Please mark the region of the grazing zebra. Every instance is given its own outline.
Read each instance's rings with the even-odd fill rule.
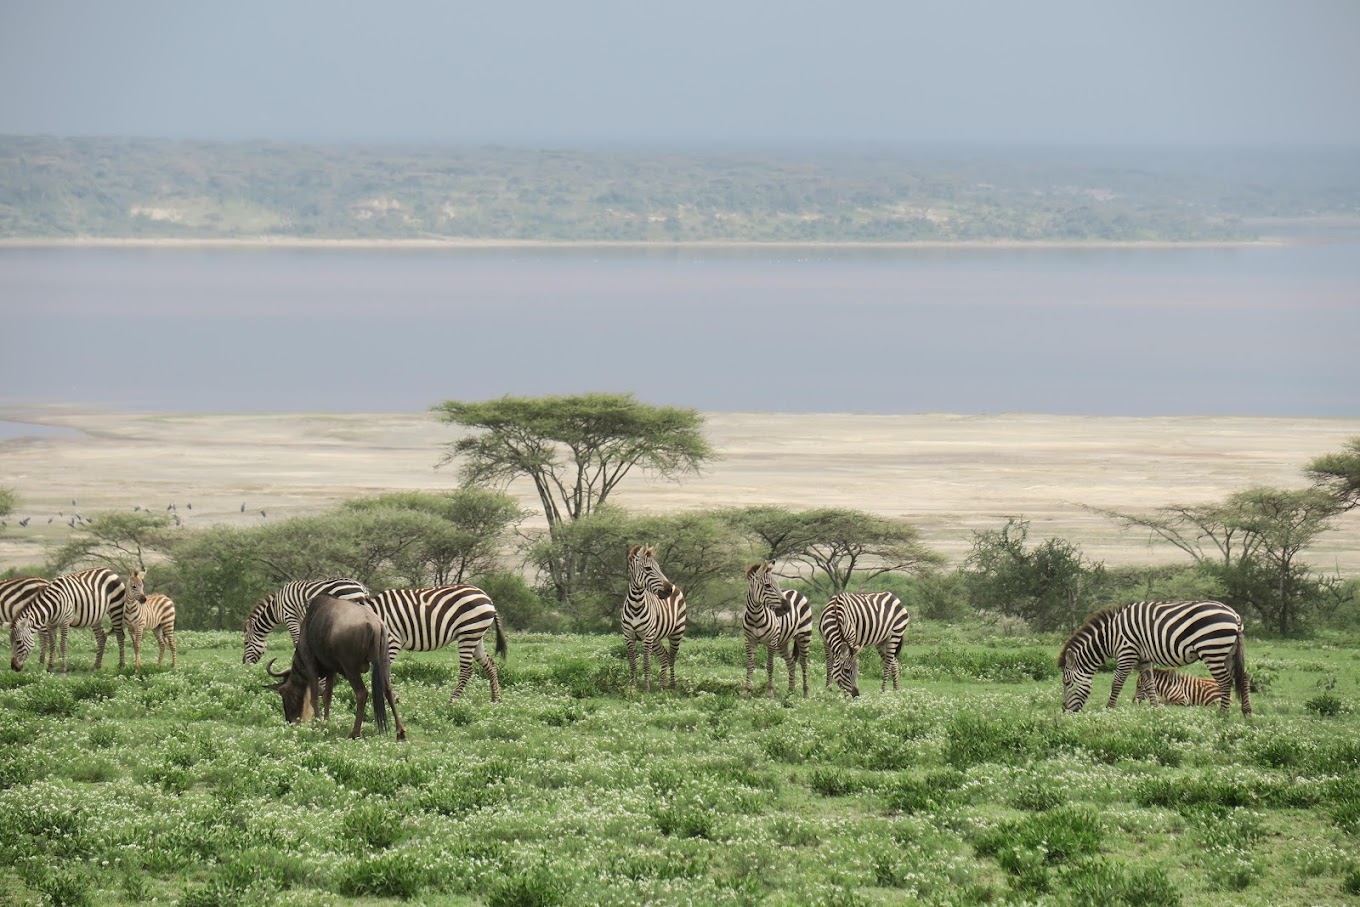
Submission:
[[[812,631],[811,610],[807,597],[794,590],[781,590],[772,574],[773,564],[768,562],[753,565],[747,569],[748,588],[743,616],[743,627],[746,655],[745,694],[750,694],[757,646],[765,645],[767,658],[767,696],[773,697],[774,654],[777,649],[787,665],[789,679],[788,686],[790,693],[795,690],[795,665],[802,665],[803,696],[808,697],[807,657]]]
[[[320,595],[349,600],[366,599],[371,593],[365,585],[355,580],[346,578],[333,578],[313,581],[300,580],[289,582],[254,605],[248,613],[244,626],[243,664],[256,664],[265,652],[267,636],[280,623],[284,623],[295,645],[298,641],[302,620],[310,601]]]
[[[172,668],[177,667],[177,647],[174,634],[176,612],[174,603],[169,597],[159,593],[151,593],[140,606],[142,626],[135,629],[128,625],[136,640],[144,630],[149,629],[153,632],[159,646],[158,665],[163,664],[163,658],[168,644],[172,657]],[[134,651],[138,651],[138,645],[134,642]]]
[[[833,686],[833,650],[827,643],[828,633],[831,632],[830,625],[833,616],[831,612],[824,608],[818,620],[818,633],[823,641],[824,654],[826,665],[825,686],[827,690],[831,690]]]
[[[1200,659],[1217,681],[1220,710],[1225,717],[1230,709],[1232,686],[1237,685],[1243,716],[1252,714],[1245,663],[1245,646],[1241,618],[1233,609],[1216,601],[1183,601],[1137,602],[1106,608],[1091,615],[1063,646],[1057,662],[1063,673],[1063,707],[1066,712],[1079,712],[1090,695],[1093,674],[1112,656],[1117,666],[1107,707],[1114,708],[1130,671],[1142,671],[1153,665],[1181,666]],[[1156,689],[1150,692],[1155,702]]]
[[[107,568],[98,568],[58,576],[17,615],[11,627],[11,667],[18,672],[34,648],[37,634],[43,634],[49,653],[47,671],[53,671],[56,656],[54,634],[59,634],[63,672],[67,673],[67,635],[71,627],[89,627],[95,635],[97,646],[94,668],[101,668],[107,635],[102,624],[106,615],[110,617],[119,642],[121,668],[123,664],[123,614],[128,588],[123,579]]]
[[[506,641],[499,616],[489,596],[477,586],[457,584],[439,587],[388,590],[363,601],[379,615],[389,632],[388,664],[394,662],[398,650],[433,651],[456,641],[459,651],[460,675],[449,702],[459,699],[470,679],[474,661],[483,667],[490,680],[492,702],[500,701],[500,687],[496,666],[486,652],[483,639],[488,629],[494,627],[496,634],[496,651],[503,659],[507,653]]]
[[[1135,702],[1151,699],[1155,705],[1158,700],[1169,705],[1197,706],[1218,705],[1220,700],[1220,691],[1217,681],[1211,678],[1186,674],[1166,668],[1156,667],[1139,673],[1136,686]],[[1150,695],[1149,685],[1155,686],[1155,696]]]
[[[654,547],[635,545],[628,551],[629,584],[621,615],[621,625],[627,648],[630,668],[630,690],[636,690],[636,665],[637,645],[641,640],[645,689],[650,692],[650,656],[655,653],[660,669],[660,682],[663,689],[667,686],[666,677],[669,668],[669,689],[676,689],[675,660],[687,626],[687,609],[683,592],[666,578],[659,565]],[[662,641],[669,641],[669,648]]]
[[[820,625],[827,650],[831,673],[841,690],[858,697],[858,654],[864,648],[872,646],[878,650],[883,662],[881,690],[886,690],[887,680],[891,674],[894,691],[899,689],[899,657],[909,619],[908,611],[897,596],[889,592],[867,593],[842,592],[832,597],[826,606]]]

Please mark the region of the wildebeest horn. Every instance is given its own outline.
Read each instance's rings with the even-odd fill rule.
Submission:
[[[270,676],[281,679],[286,676],[286,672],[279,672],[277,673],[273,671],[272,666],[276,660],[276,658],[272,658],[266,667],[266,671]]]

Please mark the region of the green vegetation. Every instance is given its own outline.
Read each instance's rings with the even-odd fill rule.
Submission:
[[[733,241],[855,242],[993,240],[1045,241],[1234,240],[1255,237],[1260,219],[1360,216],[1356,151],[1057,151],[968,149],[850,154],[696,153],[381,146],[322,146],[260,142],[231,143],[151,139],[0,136],[0,238],[108,237],[515,240],[660,242]]]
[[[1220,720],[1215,709],[1121,707],[1060,716],[1055,635],[1013,640],[980,627],[917,620],[903,656],[903,691],[847,700],[814,684],[813,697],[743,698],[741,641],[731,637],[689,640],[679,659],[679,693],[628,696],[621,640],[611,636],[513,634],[502,677],[506,699],[493,707],[480,676],[462,701],[448,704],[442,682],[457,669],[452,651],[401,655],[394,673],[410,743],[375,734],[350,742],[347,720],[289,728],[258,666],[242,666],[237,632],[182,632],[180,669],[93,673],[91,634],[73,634],[71,676],[0,675],[0,904],[367,905],[403,902],[442,905],[814,904],[1295,905],[1348,902],[1360,878],[1360,669],[1354,637],[1331,637],[1309,644],[1249,640],[1250,669],[1275,679],[1256,695],[1256,718]],[[335,706],[342,717],[352,696],[342,684]]]

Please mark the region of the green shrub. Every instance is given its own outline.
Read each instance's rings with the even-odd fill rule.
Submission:
[[[870,780],[857,772],[833,765],[815,767],[808,779],[809,788],[824,796],[844,796],[860,792],[871,786]]]
[[[1054,752],[1064,741],[1066,732],[1052,724],[1030,720],[998,721],[995,716],[965,712],[952,716],[946,728],[947,739],[944,756],[945,761],[955,768],[962,771],[979,764],[993,762],[1012,764],[1021,763],[1032,758],[1042,758]]]
[[[1360,896],[1360,869],[1354,869],[1349,872],[1342,881],[1341,886],[1342,890],[1351,895]]]
[[[1330,692],[1325,692],[1309,698],[1304,704],[1306,710],[1320,717],[1333,718],[1342,714],[1345,709],[1341,698]]]
[[[1062,877],[1062,886],[1067,901],[1076,907],[1170,907],[1178,907],[1181,903],[1180,895],[1161,867],[1133,867],[1105,859],[1098,859],[1074,868]]]
[[[565,904],[570,886],[561,873],[545,866],[537,866],[514,872],[493,887],[487,899],[488,907],[554,907]]]
[[[351,845],[353,849],[361,851],[385,849],[400,841],[404,835],[401,816],[384,802],[365,802],[351,809],[345,816],[341,824],[341,834]]]
[[[28,688],[23,707],[32,714],[55,717],[69,717],[75,713],[76,700],[69,685],[54,681],[33,685]]]
[[[105,674],[93,674],[78,679],[71,686],[71,694],[76,701],[97,700],[103,700],[113,698],[118,689],[118,680],[114,676]]]
[[[361,896],[394,897],[408,900],[419,894],[426,884],[423,871],[411,862],[407,856],[399,851],[391,851],[367,857],[358,857],[343,870],[338,883],[339,893],[350,896]]]
[[[1048,889],[1047,868],[1061,865],[1098,852],[1102,842],[1102,830],[1098,819],[1089,812],[1068,806],[1028,817],[1017,822],[1004,823],[993,831],[981,835],[973,844],[979,856],[994,856],[1002,868],[1012,876],[1018,889],[1041,892]]]

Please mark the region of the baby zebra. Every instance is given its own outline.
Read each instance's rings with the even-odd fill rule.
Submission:
[[[795,688],[795,665],[801,665],[804,697],[808,696],[807,657],[812,631],[811,611],[808,598],[795,590],[781,590],[772,574],[773,564],[767,562],[753,565],[747,569],[748,586],[743,621],[746,656],[745,694],[750,695],[757,646],[765,645],[767,658],[767,696],[774,697],[773,677],[774,655],[776,648],[787,665],[789,679],[788,688],[791,693]]]
[[[1149,671],[1139,672],[1136,688],[1135,703],[1151,698],[1154,705],[1160,702],[1171,705],[1196,706],[1216,706],[1220,704],[1221,692],[1217,681],[1208,677],[1196,676],[1161,667],[1154,667]],[[1155,696],[1150,696],[1150,684],[1155,690]]]
[[[820,624],[832,672],[839,688],[853,697],[858,696],[858,654],[864,648],[872,646],[878,650],[883,662],[881,690],[886,690],[888,676],[892,677],[894,691],[899,689],[899,657],[909,619],[909,613],[898,597],[890,592],[866,593],[842,593],[836,595],[828,602]]]
[[[172,668],[177,667],[177,647],[174,634],[175,619],[176,615],[174,602],[167,596],[159,593],[151,593],[140,607],[142,626],[134,628],[129,627],[138,641],[134,646],[134,651],[139,651],[140,634],[147,629],[151,630],[155,636],[159,649],[157,665],[162,664],[167,645],[172,655]]]

